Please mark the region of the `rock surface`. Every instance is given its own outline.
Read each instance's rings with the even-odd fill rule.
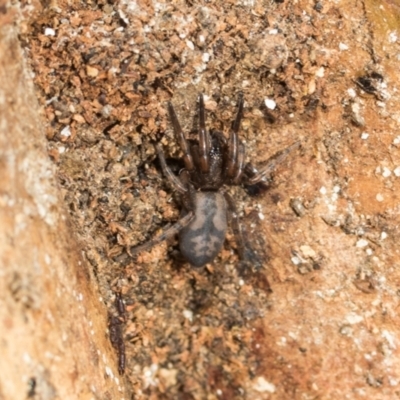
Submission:
[[[42,380],[54,398],[65,398],[74,379],[88,398],[183,399],[393,399],[400,395],[399,305],[400,141],[398,6],[392,1],[241,1],[212,2],[102,1],[94,2],[61,2],[18,9],[13,17],[9,8],[2,18],[17,19],[21,42],[34,76],[50,156],[53,161],[63,200],[69,211],[70,230],[77,237],[79,248],[67,241],[52,168],[32,142],[44,144],[40,136],[31,133],[36,107],[26,109],[20,135],[2,135],[2,149],[10,147],[11,157],[2,155],[1,224],[3,266],[13,266],[2,280],[3,324],[8,349],[0,364],[9,376],[1,378],[0,398],[13,398],[7,385],[29,384],[31,378]],[[241,133],[249,160],[261,166],[274,154],[300,139],[302,145],[277,167],[270,188],[230,188],[250,240],[264,257],[261,271],[240,271],[232,232],[216,262],[199,271],[174,258],[175,241],[156,246],[133,260],[125,249],[150,239],[160,228],[179,219],[180,203],[163,176],[155,157],[154,142],[161,142],[174,169],[179,170],[179,149],[168,121],[166,102],[172,100],[186,134],[195,132],[196,97],[199,92],[206,94],[207,126],[228,133],[240,91],[246,99]],[[107,378],[110,345],[105,341],[107,314],[99,309],[96,289],[112,314],[116,292],[120,292],[126,304],[125,338],[127,359],[123,393],[115,395],[115,371]],[[14,90],[15,102],[1,102],[11,118],[3,130],[9,133],[25,108],[15,107],[25,94],[17,67],[1,76]],[[32,324],[24,330],[23,343],[14,339],[24,324]],[[33,157],[20,152],[31,143]],[[51,192],[39,186],[49,179]],[[96,381],[96,396],[87,388]],[[80,248],[86,258],[79,267]],[[90,372],[96,362],[99,376]],[[268,293],[267,277],[274,292]]]

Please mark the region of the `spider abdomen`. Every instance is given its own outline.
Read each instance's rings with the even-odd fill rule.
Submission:
[[[200,267],[213,260],[217,256],[221,249],[225,239],[227,227],[227,206],[223,194],[216,192],[203,191],[205,192],[196,192],[193,200],[194,214],[193,220],[185,227],[181,231],[179,235],[180,249],[183,255],[193,266]]]

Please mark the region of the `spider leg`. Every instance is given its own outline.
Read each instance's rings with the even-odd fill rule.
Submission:
[[[190,223],[194,216],[194,213],[190,211],[189,213],[188,213],[171,226],[163,231],[161,234],[155,237],[147,242],[143,244],[138,246],[134,246],[129,249],[129,255],[133,256],[143,251],[145,251],[158,244],[168,239],[179,232],[183,228]]]
[[[180,180],[172,171],[168,166],[165,159],[164,153],[160,145],[158,144],[155,145],[158,157],[164,174],[171,183],[174,188],[182,194],[187,192],[187,188],[185,186]]]
[[[191,211],[195,211],[195,205],[193,201],[195,199],[196,195],[196,190],[192,184],[190,182],[190,173],[186,170],[182,170],[180,173],[179,177],[181,181],[185,184],[187,188],[187,192],[182,196],[181,195],[181,200],[184,206],[184,208],[187,212]]]
[[[243,175],[244,169],[245,150],[245,146],[241,143],[239,145],[238,159],[237,166],[237,171],[235,176],[232,181],[232,184],[237,185],[239,184],[241,179]]]
[[[210,157],[211,141],[209,133],[206,129],[205,124],[205,110],[204,99],[202,93],[199,96],[199,145],[200,171],[203,173],[208,173],[210,168]]]
[[[227,202],[228,206],[229,215],[232,229],[235,236],[238,251],[240,259],[243,259],[245,252],[245,243],[237,212],[236,207],[232,198],[227,192],[224,192],[224,196]]]
[[[244,238],[247,236],[245,231],[244,233],[240,224],[239,219],[235,205],[233,200],[229,194],[225,192],[224,195],[228,205],[228,209],[230,217],[231,227],[235,236],[241,267],[246,269],[259,270],[262,266],[262,261],[255,251],[251,248],[249,241]],[[271,291],[270,286],[268,280],[264,275],[264,280],[266,289],[269,293]]]
[[[269,159],[267,165],[258,170],[253,166],[249,163],[244,167],[245,173],[245,179],[244,183],[249,185],[253,185],[258,183],[267,179],[279,164],[283,162],[291,151],[300,146],[300,141],[298,141],[293,144],[285,149],[277,153]]]
[[[194,169],[193,159],[191,154],[189,145],[185,137],[178,120],[177,116],[173,107],[171,103],[168,103],[168,109],[171,121],[173,126],[175,137],[176,137],[183,152],[183,157],[186,169],[190,171]]]
[[[240,94],[239,99],[238,111],[234,122],[230,131],[230,134],[228,146],[228,153],[226,167],[225,172],[225,176],[230,179],[235,178],[238,172],[238,164],[239,142],[238,132],[239,130],[243,112],[243,107],[244,103],[243,98]]]

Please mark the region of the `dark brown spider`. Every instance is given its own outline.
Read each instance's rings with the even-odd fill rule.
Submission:
[[[266,166],[258,170],[249,163],[245,164],[245,146],[239,139],[238,133],[243,112],[243,97],[239,96],[238,112],[232,126],[228,140],[219,132],[208,133],[205,126],[205,109],[203,95],[199,95],[199,140],[192,143],[185,138],[172,104],[167,105],[175,136],[183,152],[184,168],[177,177],[167,165],[163,151],[160,145],[156,143],[156,149],[163,172],[175,189],[181,194],[184,210],[182,218],[157,237],[142,245],[129,249],[132,255],[144,251],[178,233],[181,254],[194,266],[200,267],[212,261],[219,253],[224,243],[229,219],[236,238],[239,256],[245,262],[250,261],[253,253],[243,235],[234,203],[232,199],[224,190],[223,185],[253,185],[266,180],[274,169],[299,142],[297,142],[271,158]]]

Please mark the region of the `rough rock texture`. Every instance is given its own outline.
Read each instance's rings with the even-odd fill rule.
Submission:
[[[394,1],[351,0],[246,1],[203,2],[179,1],[102,1],[92,2],[61,2],[22,8],[19,23],[21,41],[33,71],[50,151],[73,226],[103,299],[113,314],[115,292],[120,292],[127,306],[125,332],[127,359],[125,384],[134,399],[392,399],[400,396],[400,363],[398,310],[400,277],[398,247],[400,170],[399,41],[398,36],[400,9]],[[240,271],[233,234],[229,234],[224,248],[213,264],[197,271],[175,257],[176,241],[161,244],[133,259],[127,255],[126,248],[144,242],[167,224],[179,219],[180,203],[163,177],[155,156],[154,141],[161,141],[173,167],[178,171],[180,153],[167,117],[166,101],[173,101],[186,134],[195,132],[196,94],[205,93],[209,127],[227,133],[233,117],[239,91],[246,99],[241,136],[246,145],[248,159],[262,166],[270,156],[300,139],[302,145],[279,166],[269,188],[231,188],[249,238],[264,257],[263,270]],[[91,351],[89,346],[78,355],[89,362]],[[105,314],[95,314],[91,318],[100,318],[105,328]],[[268,294],[266,276],[274,292]]]
[[[0,146],[0,373],[0,400],[30,399],[115,399],[124,397],[124,390],[113,363],[114,352],[105,334],[107,312],[98,300],[99,295],[88,268],[66,222],[64,209],[55,177],[55,169],[48,157],[44,135],[40,122],[38,107],[30,74],[26,69],[16,32],[5,14],[0,17],[0,116],[1,123]]]

